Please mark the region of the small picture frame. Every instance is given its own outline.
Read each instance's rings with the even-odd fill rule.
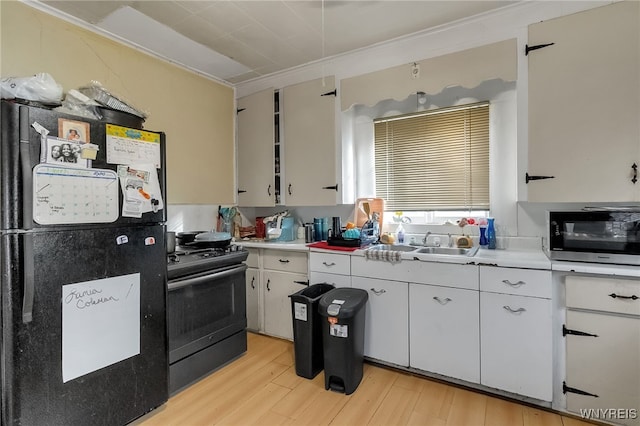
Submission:
[[[89,160],[82,158],[81,153],[81,148],[83,144],[79,142],[62,138],[48,137],[46,147],[46,163],[57,164],[63,166],[82,168],[89,168]]]
[[[58,137],[81,143],[90,143],[90,127],[89,123],[85,122],[71,120],[60,118],[58,120]]]

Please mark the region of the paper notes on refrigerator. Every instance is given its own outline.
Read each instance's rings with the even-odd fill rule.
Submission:
[[[118,165],[118,176],[120,180],[120,186],[124,195],[123,200],[122,217],[141,217],[144,212],[155,212],[163,208],[163,203],[160,190],[160,186],[157,173],[153,164],[135,164],[133,165]]]
[[[160,134],[110,124],[106,124],[106,140],[107,162],[111,164],[117,164],[118,175],[123,196],[122,216],[140,218],[144,212],[156,212],[164,207],[157,173],[156,169],[161,167],[161,143]]]
[[[115,277],[64,285],[62,289],[62,376],[65,383],[76,378],[136,355],[140,353],[140,272]]]
[[[118,205],[118,177],[113,170],[103,169],[88,169],[72,168],[42,163],[35,166],[33,173],[33,218],[36,223],[43,225],[91,223],[113,223],[119,218]]]
[[[153,164],[155,168],[161,168],[161,154],[160,135],[157,133],[123,127],[111,124],[106,124],[106,134],[107,162],[111,164],[121,164],[125,165],[136,164]]]

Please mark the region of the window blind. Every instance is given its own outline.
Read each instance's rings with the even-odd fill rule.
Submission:
[[[388,210],[418,211],[441,210],[489,210],[489,103],[474,104],[376,120],[374,121],[375,141],[375,164],[376,196],[385,199]]]

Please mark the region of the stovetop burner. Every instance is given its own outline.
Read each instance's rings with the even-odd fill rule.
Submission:
[[[248,251],[237,245],[231,245],[226,248],[194,248],[186,246],[180,246],[176,247],[176,251],[167,256],[167,262],[168,278],[171,279],[202,272],[210,271],[236,264],[242,263],[248,256]]]

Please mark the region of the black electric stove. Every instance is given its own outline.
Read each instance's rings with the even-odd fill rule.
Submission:
[[[223,249],[178,246],[175,252],[167,256],[168,286],[167,318],[169,341],[169,391],[172,395],[245,353],[247,348],[246,327],[246,264],[242,263],[248,258],[248,250],[236,245],[231,245]]]
[[[213,271],[217,269],[239,264],[246,260],[248,256],[248,251],[240,246],[232,244],[223,249],[219,248],[196,248],[185,246],[177,246],[175,252],[168,255],[167,260],[168,280],[207,271]]]

